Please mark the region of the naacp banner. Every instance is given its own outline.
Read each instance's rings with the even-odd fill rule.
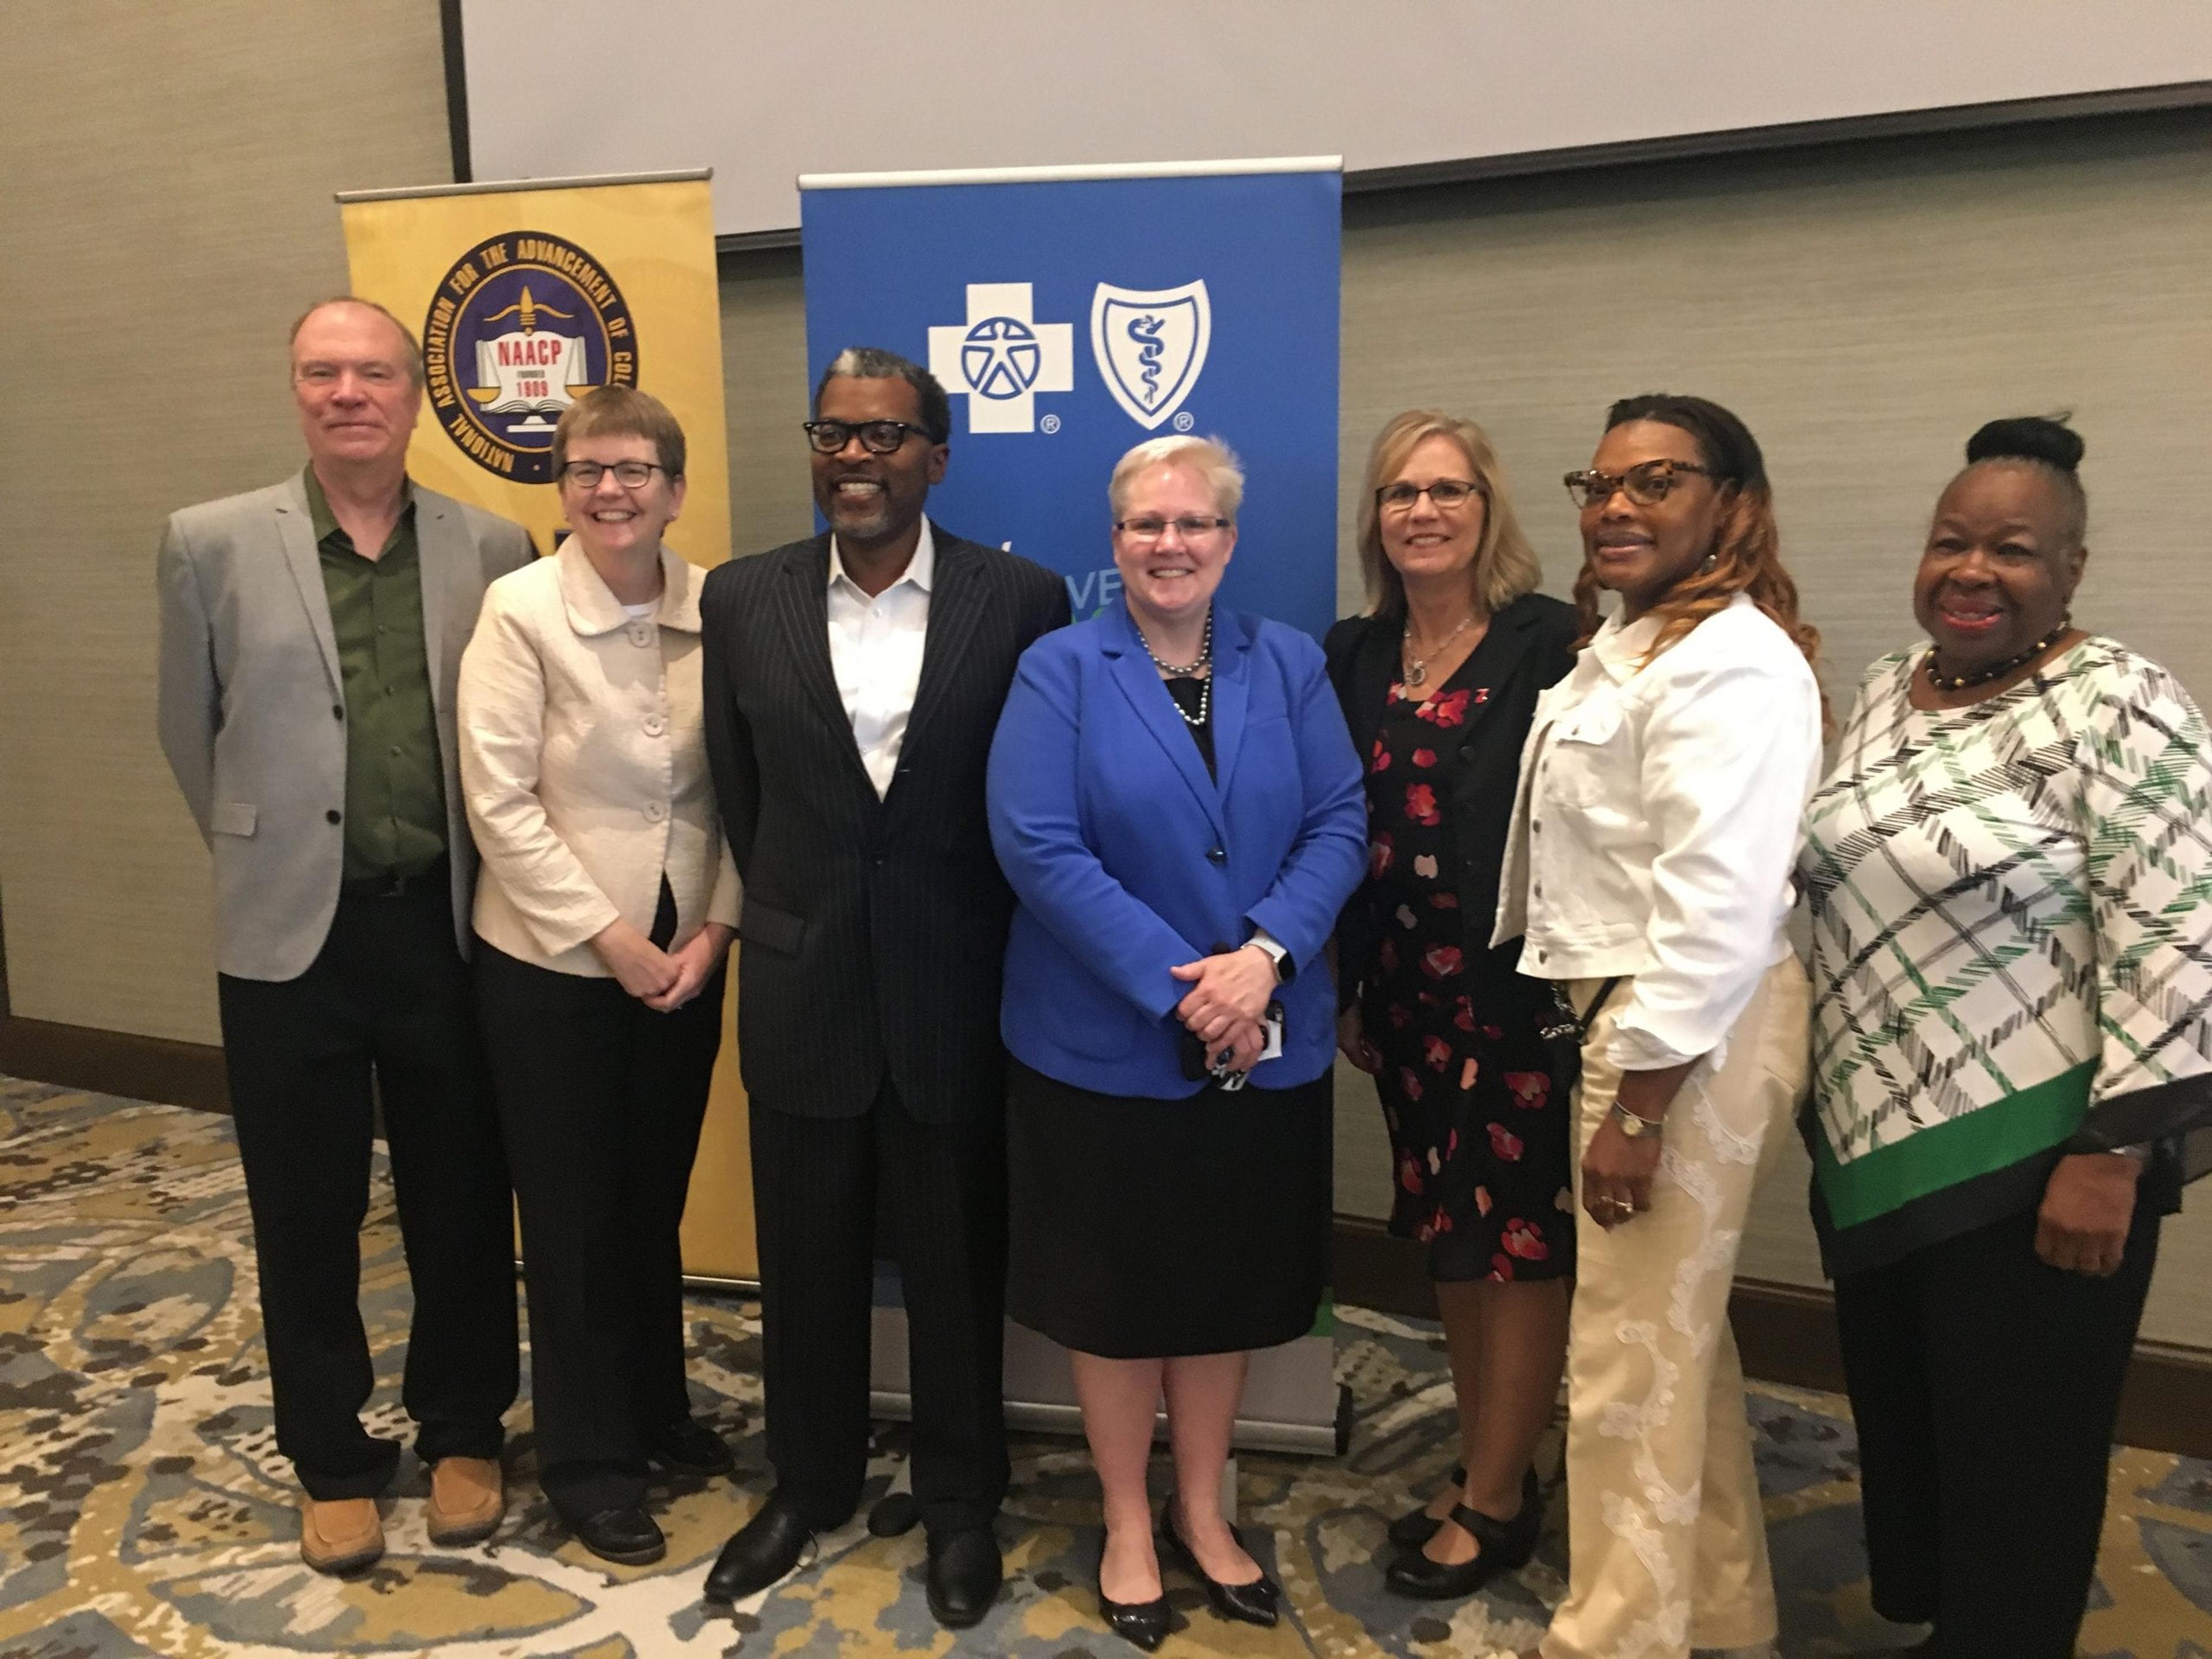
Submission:
[[[408,466],[419,482],[522,523],[546,553],[564,529],[552,480],[551,436],[562,413],[590,388],[611,384],[642,387],[667,404],[686,432],[688,500],[667,544],[697,565],[712,566],[729,556],[729,513],[718,296],[708,175],[693,172],[622,179],[532,181],[340,195],[354,292],[386,306],[418,333],[425,352],[426,393]]]
[[[951,467],[930,500],[931,516],[957,534],[1007,547],[1063,574],[1079,620],[1119,601],[1105,490],[1115,460],[1139,441],[1178,433],[1220,437],[1240,455],[1249,477],[1237,543],[1221,599],[1321,635],[1334,618],[1341,173],[1337,157],[1147,166],[802,176],[800,182],[808,354],[815,375],[845,346],[884,346],[929,367],[956,403]]]

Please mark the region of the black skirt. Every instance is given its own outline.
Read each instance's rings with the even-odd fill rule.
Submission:
[[[1328,1273],[1332,1210],[1333,1095],[1329,1073],[1292,1089],[1206,1090],[1184,1099],[1098,1095],[1055,1080],[1014,1061],[1011,1064],[1008,1121],[1011,1250],[1007,1311],[1018,1322],[1078,1352],[1120,1359],[1181,1357],[1274,1346],[1311,1329]]]

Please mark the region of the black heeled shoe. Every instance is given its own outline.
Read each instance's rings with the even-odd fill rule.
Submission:
[[[1205,1571],[1194,1552],[1179,1534],[1175,1524],[1176,1501],[1171,1498],[1164,1507],[1157,1538],[1165,1543],[1183,1567],[1199,1579],[1217,1613],[1226,1619],[1271,1628],[1278,1623],[1280,1588],[1262,1568],[1256,1580],[1232,1584],[1213,1579]],[[1232,1526],[1230,1534],[1242,1546],[1241,1534]]]
[[[1164,1595],[1146,1602],[1117,1602],[1108,1598],[1101,1589],[1097,1595],[1100,1610],[1104,1621],[1115,1634],[1145,1651],[1155,1650],[1164,1641],[1170,1630],[1170,1607]]]
[[[1169,1632],[1170,1621],[1170,1608],[1164,1592],[1152,1600],[1140,1602],[1121,1602],[1109,1599],[1103,1589],[1103,1545],[1097,1576],[1099,1584],[1097,1597],[1102,1617],[1113,1632],[1146,1652],[1158,1649]]]
[[[1441,1524],[1441,1518],[1429,1515],[1425,1505],[1395,1518],[1389,1525],[1387,1535],[1389,1542],[1400,1550],[1418,1551],[1426,1543]],[[1465,1465],[1457,1465],[1449,1472],[1449,1485],[1455,1490],[1463,1487],[1467,1477]]]
[[[1390,1542],[1404,1553],[1418,1553],[1431,1539],[1443,1522],[1437,1517],[1429,1516],[1425,1508],[1404,1514],[1390,1523],[1388,1533]],[[1522,1492],[1523,1510],[1532,1506],[1540,1508],[1544,1494],[1533,1465],[1524,1472]],[[1449,1479],[1454,1488],[1463,1487],[1467,1476],[1464,1465],[1454,1468]]]
[[[1399,1559],[1386,1571],[1386,1584],[1397,1594],[1419,1600],[1460,1600],[1472,1595],[1497,1575],[1524,1566],[1534,1555],[1542,1522],[1541,1495],[1532,1468],[1524,1478],[1521,1510],[1510,1521],[1502,1522],[1462,1504],[1455,1505],[1449,1518],[1472,1535],[1480,1548],[1478,1555],[1465,1563],[1439,1564],[1419,1552]]]

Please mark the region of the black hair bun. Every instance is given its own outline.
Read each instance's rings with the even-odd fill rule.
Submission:
[[[2070,474],[2075,471],[2086,451],[2083,439],[2060,418],[2027,416],[1992,420],[1978,428],[1966,442],[1966,455],[1968,465],[1992,459],[2019,459],[2043,464]]]

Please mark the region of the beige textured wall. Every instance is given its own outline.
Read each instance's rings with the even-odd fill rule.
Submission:
[[[0,9],[0,59],[15,67],[0,110],[0,283],[9,317],[0,337],[0,520],[16,528],[0,540],[0,872],[12,1006],[17,1015],[199,1041],[216,1037],[208,861],[153,740],[154,553],[166,514],[183,504],[270,483],[302,463],[287,385],[285,330],[307,303],[345,286],[334,190],[450,180],[436,0],[353,0],[307,7],[283,0],[197,0],[191,6],[88,6],[63,0],[13,0]]]
[[[1553,591],[1565,593],[1579,556],[1560,473],[1587,463],[1607,401],[1641,390],[1694,391],[1735,408],[1761,440],[1776,485],[1787,561],[1801,581],[1805,614],[1826,634],[1826,684],[1842,706],[1866,662],[1912,638],[1908,581],[1929,514],[1972,428],[1990,416],[2071,409],[2087,441],[2093,556],[2077,617],[2172,665],[2203,699],[2212,699],[2212,597],[2193,487],[2212,428],[2212,172],[2205,165],[2212,122],[2196,117],[1715,161],[1352,201],[1346,216],[1343,549],[1364,441],[1407,404],[1437,402],[1482,420],[1498,442]],[[2199,1192],[2168,1236],[2145,1334],[2212,1345],[2212,1194]],[[1819,1266],[1803,1210],[1807,1162],[1793,1140],[1764,1182],[1742,1257],[1745,1273],[1817,1283]],[[1364,1079],[1340,1080],[1339,1207],[1379,1215],[1389,1201],[1379,1117]],[[1349,557],[1340,573],[1346,610],[1357,602]]]
[[[1407,404],[1439,402],[1483,419],[1498,441],[1557,592],[1577,556],[1559,473],[1586,460],[1606,401],[1634,390],[1695,390],[1737,407],[1766,445],[1807,612],[1828,635],[1828,687],[1843,700],[1863,663],[1910,635],[1906,579],[1927,513],[1969,429],[1991,414],[2071,408],[2088,440],[2095,554],[2080,612],[2212,692],[2212,611],[2191,489],[2212,424],[2212,173],[2204,166],[2212,122],[2178,118],[1632,170],[1352,200],[1346,215],[1344,526],[1364,441],[1385,416]],[[270,481],[299,461],[283,381],[283,329],[301,307],[344,281],[332,190],[442,179],[448,167],[435,0],[356,0],[343,8],[216,0],[169,11],[17,0],[0,10],[0,53],[24,65],[0,112],[0,280],[11,320],[0,333],[0,508],[19,533],[0,540],[0,877],[11,995],[21,1015],[204,1042],[215,1038],[205,860],[151,741],[152,549],[173,506]],[[754,551],[807,532],[803,317],[797,253],[732,257],[721,266],[735,547]],[[2212,1200],[2200,1195],[2170,1234],[2146,1334],[2212,1345]],[[1802,1155],[1787,1147],[1754,1215],[1744,1269],[1781,1279],[1818,1278],[1802,1213]],[[1378,1115],[1363,1079],[1340,1084],[1339,1207],[1379,1215],[1389,1204]]]

